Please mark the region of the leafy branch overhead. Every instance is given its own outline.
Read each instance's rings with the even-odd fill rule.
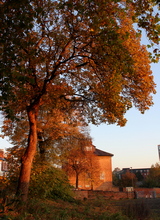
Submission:
[[[46,97],[45,93],[52,90],[58,90],[66,85],[67,93],[62,89],[61,94],[56,98],[63,97],[69,101],[74,100],[79,100],[81,104],[78,106],[85,106],[85,114],[89,115],[89,120],[96,122],[105,121],[122,124],[125,122],[123,115],[134,103],[142,112],[152,104],[150,93],[154,92],[154,86],[149,65],[148,55],[145,47],[140,45],[140,38],[138,38],[134,29],[132,20],[133,16],[138,16],[142,15],[138,6],[140,2],[132,4],[124,1],[103,1],[99,3],[95,1],[46,1],[26,1],[20,4],[13,1],[5,1],[2,5],[2,11],[4,15],[2,18],[3,25],[2,34],[2,72],[1,77],[3,98],[1,98],[3,106],[9,116],[15,116],[20,112],[26,109],[26,106],[34,105],[37,102],[43,103]],[[19,103],[18,108],[13,106],[12,101]],[[149,7],[149,1],[145,8]],[[96,120],[92,120],[94,115]]]

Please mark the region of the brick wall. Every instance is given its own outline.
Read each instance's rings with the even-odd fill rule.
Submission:
[[[112,182],[112,164],[111,159],[113,159],[109,156],[97,156],[98,160],[99,160],[100,170],[104,172],[104,182]]]
[[[103,198],[110,199],[118,200],[121,199],[134,198],[134,193],[132,192],[122,192],[106,191],[88,191],[88,199],[94,199],[98,197],[103,196]]]
[[[160,198],[160,188],[153,188],[153,189],[156,193],[156,197],[159,198]]]
[[[114,189],[113,187],[112,191],[107,191],[97,190],[91,191],[93,190],[76,190],[74,191],[75,195],[75,198],[80,199],[82,200],[86,198],[89,199],[95,199],[101,197],[105,198],[106,199],[112,199],[117,200],[122,199],[145,198],[160,198],[160,188],[151,188],[153,189],[147,188],[134,188],[136,189],[132,192],[122,191],[124,192],[116,191],[119,189],[115,188],[115,191],[113,191]]]
[[[113,199],[117,200],[122,199],[134,198],[134,193],[132,192],[128,192],[130,193],[126,192],[106,191],[99,191],[83,190],[78,190],[76,191],[75,189],[74,194],[75,192],[75,198],[78,199],[82,200],[86,198],[87,199],[95,199],[101,197],[105,198],[106,199]]]
[[[74,193],[75,197],[74,195],[75,199],[77,199],[82,200],[86,198],[88,199],[88,192],[90,191],[86,190],[74,190]]]
[[[112,189],[112,165],[111,156],[96,156],[96,157],[98,161],[100,173],[98,173],[98,179],[93,184],[93,189],[96,190],[108,190],[108,191]],[[83,173],[79,175],[78,187],[79,189],[90,190],[91,188],[90,183],[91,182],[87,180],[86,176],[87,175]],[[69,175],[69,180],[70,184],[74,186],[75,187],[76,180],[76,176],[74,175],[70,176]],[[102,172],[103,176],[102,180],[100,177]]]

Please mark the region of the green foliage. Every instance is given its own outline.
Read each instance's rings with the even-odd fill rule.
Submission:
[[[134,175],[136,175],[137,181],[143,181],[144,179],[144,178],[140,171],[139,171]]]
[[[113,176],[113,181],[112,181],[114,186],[118,186],[118,187],[122,186],[122,182],[118,175],[115,173],[113,173],[112,178]]]
[[[40,170],[37,171],[32,173],[31,177],[30,188],[30,193],[29,193],[31,197],[40,198],[47,198],[67,200],[73,200],[72,196],[73,196],[71,189],[72,189],[70,185],[66,176],[61,169],[50,167],[45,169],[40,171]]]
[[[121,174],[119,174],[120,168],[117,167],[113,170],[112,175],[112,180],[113,178],[112,182],[114,186],[122,187],[122,183],[121,178],[120,179]]]

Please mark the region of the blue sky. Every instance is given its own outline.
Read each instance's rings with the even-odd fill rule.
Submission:
[[[156,87],[157,93],[153,97],[154,105],[150,109],[145,112],[145,114],[141,114],[137,109],[133,108],[126,113],[126,117],[128,121],[125,127],[121,127],[114,125],[108,125],[104,124],[97,127],[97,126],[90,125],[91,135],[93,139],[93,143],[96,147],[100,149],[108,152],[114,154],[112,160],[112,164],[113,170],[115,167],[124,168],[128,167],[137,168],[147,168],[159,161],[158,151],[158,147],[156,146],[160,144],[160,64],[152,64],[152,69],[154,77],[155,82],[157,85],[157,89]]]

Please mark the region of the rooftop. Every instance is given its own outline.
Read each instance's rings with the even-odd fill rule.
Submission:
[[[111,156],[112,158],[113,154],[100,150],[96,148],[95,149],[94,154],[96,154],[98,156]]]

